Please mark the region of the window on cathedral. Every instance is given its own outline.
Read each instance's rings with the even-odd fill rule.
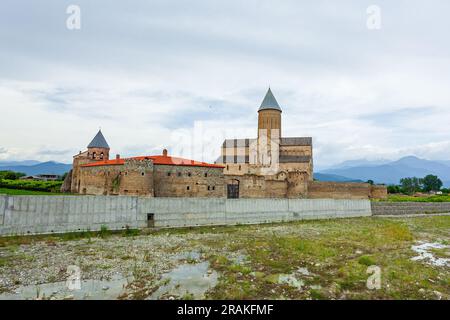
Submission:
[[[100,157],[100,159],[103,159],[104,158],[104,154],[105,153],[101,152]]]
[[[143,172],[140,174],[143,176],[146,174]]]
[[[239,165],[239,170],[238,168],[239,172],[241,169],[241,165]]]
[[[207,188],[208,192],[210,190],[210,186],[208,186]]]
[[[190,186],[187,186],[187,190],[190,190]]]
[[[215,186],[212,186],[212,190],[215,190]]]

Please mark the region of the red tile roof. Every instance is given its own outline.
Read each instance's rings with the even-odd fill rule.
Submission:
[[[175,157],[160,155],[154,156],[142,156],[127,158],[123,158],[108,160],[97,161],[92,163],[82,165],[82,167],[102,166],[107,165],[123,165],[125,162],[125,160],[142,160],[149,159],[153,160],[154,165],[168,165],[191,166],[205,167],[216,168],[224,168],[224,166],[202,162],[186,159]]]

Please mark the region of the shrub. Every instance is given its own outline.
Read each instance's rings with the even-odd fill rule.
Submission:
[[[0,187],[11,189],[29,190],[34,191],[57,192],[59,192],[63,181],[44,181],[22,180],[18,180],[0,179]]]

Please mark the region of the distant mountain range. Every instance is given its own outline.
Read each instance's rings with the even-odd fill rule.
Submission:
[[[72,164],[67,164],[50,161],[48,162],[42,162],[31,160],[27,160],[25,161],[0,161],[0,171],[7,170],[25,173],[26,175],[49,174],[54,174],[61,175],[67,172],[72,168]]]
[[[357,160],[347,161],[322,171],[314,175],[317,180],[328,181],[340,181],[361,180],[363,181],[372,180],[376,183],[393,184],[399,184],[400,179],[407,177],[417,177],[421,178],[429,174],[437,175],[443,182],[445,187],[450,187],[450,161],[432,161],[418,158],[414,156],[407,156],[395,161],[382,160],[376,161]]]

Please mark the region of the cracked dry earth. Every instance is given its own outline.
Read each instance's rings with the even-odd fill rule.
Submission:
[[[448,261],[450,238],[450,216],[417,218],[362,218],[312,221],[278,224],[226,227],[204,227],[185,229],[154,231],[131,236],[119,233],[104,235],[83,235],[71,240],[61,236],[0,238],[0,299],[247,299],[450,299],[450,272],[448,263],[433,264],[432,261]],[[379,266],[381,281],[379,288],[368,289],[367,280],[370,275],[369,266]],[[415,249],[425,243],[432,243],[423,259],[418,259]]]

